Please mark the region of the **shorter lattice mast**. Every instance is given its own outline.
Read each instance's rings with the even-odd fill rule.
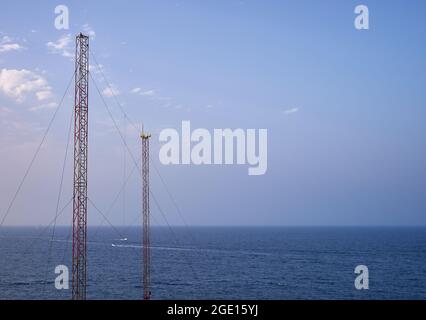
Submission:
[[[150,206],[149,201],[150,197],[149,182],[149,140],[151,135],[147,133],[142,129],[141,137],[142,141],[142,178],[143,186],[142,190],[143,208],[143,277],[143,300],[149,300],[151,295],[150,286],[150,266],[151,261],[150,242]]]

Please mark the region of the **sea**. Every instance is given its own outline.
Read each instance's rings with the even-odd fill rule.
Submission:
[[[318,300],[365,299],[426,299],[426,228],[422,227],[181,227],[158,227],[151,228],[151,284],[152,300],[175,299],[277,300],[312,299]],[[3,227],[0,231],[0,299],[57,299],[66,300],[71,298],[71,273],[72,267],[71,229],[67,227]],[[87,277],[87,299],[141,299],[143,295],[142,231],[140,227],[113,227],[88,227]],[[366,266],[368,270],[368,289],[358,290],[355,285],[356,277],[355,268],[360,265]],[[59,275],[62,280],[62,289],[56,288],[55,283]],[[66,279],[66,268],[69,272],[69,283]]]

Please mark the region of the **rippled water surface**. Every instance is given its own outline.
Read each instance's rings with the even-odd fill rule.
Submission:
[[[178,227],[170,229],[165,227],[154,227],[152,231],[152,293],[154,299],[426,299],[426,228],[297,228],[265,227],[261,228],[209,227]],[[0,299],[70,299],[71,290],[56,290],[54,286],[55,266],[63,264],[70,267],[71,256],[70,229],[63,227],[56,228],[52,242],[52,230],[41,228],[19,228],[5,227],[0,232]],[[140,299],[142,295],[142,263],[141,230],[135,227],[118,229],[89,227],[88,268],[88,299]],[[357,291],[354,287],[354,268],[361,263],[369,267],[370,287],[369,291]]]

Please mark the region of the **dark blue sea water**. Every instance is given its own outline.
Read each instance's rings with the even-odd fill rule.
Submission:
[[[178,227],[170,229],[166,227],[154,227],[152,231],[152,289],[153,299],[426,299],[426,228],[364,228],[240,227]],[[5,227],[0,232],[0,299],[70,299],[71,290],[56,290],[54,286],[54,267],[63,263],[70,267],[71,249],[69,228],[61,227],[55,229],[54,241],[50,241],[52,230],[43,228],[19,228]],[[118,229],[89,227],[88,270],[88,299],[140,299],[142,295],[141,229],[135,227]],[[370,290],[357,291],[354,286],[354,268],[361,263],[369,268]],[[127,237],[127,241],[120,241],[120,235]]]

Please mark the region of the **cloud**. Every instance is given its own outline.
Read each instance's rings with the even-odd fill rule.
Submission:
[[[24,69],[20,70],[12,69],[0,69],[0,92],[13,99],[18,103],[22,103],[29,94],[34,94],[38,101],[42,101],[52,97],[52,90],[45,78],[38,74],[29,70]]]
[[[55,54],[60,54],[64,57],[68,58],[72,58],[75,56],[72,54],[72,50],[71,46],[72,42],[72,38],[70,34],[61,37],[55,42],[48,42],[46,45],[50,53]]]
[[[52,109],[58,107],[58,103],[54,102],[49,102],[51,103],[44,104],[30,108],[29,110],[32,111],[36,111],[48,109]]]
[[[36,92],[36,96],[39,101],[46,100],[52,97],[52,92],[50,91],[44,90],[46,91],[42,91]]]
[[[108,87],[103,90],[102,93],[105,97],[112,98],[110,97],[116,96],[120,94],[120,91],[116,88],[113,85],[112,87]]]
[[[140,94],[138,95],[152,97],[156,94],[155,90],[150,90],[142,91],[142,88],[138,87],[137,87],[133,89],[132,88],[131,93],[136,94]]]
[[[299,110],[299,108],[289,108],[291,109],[287,109],[282,112],[286,115],[288,115],[293,114],[298,112]]]
[[[0,43],[8,43],[12,41],[12,40],[9,36],[5,35],[4,35],[1,40]]]
[[[4,115],[8,114],[12,112],[12,110],[6,107],[0,107],[0,115]]]
[[[154,90],[147,90],[149,91],[140,92],[140,95],[145,96],[152,96],[156,93],[155,92]]]
[[[6,119],[5,117],[0,117],[0,152],[9,151],[16,148],[22,150],[22,148],[30,150],[40,143],[36,139],[41,131],[46,129],[37,122],[29,122],[23,119],[11,116]]]
[[[93,74],[104,74],[106,73],[104,65],[100,64],[96,65],[97,66],[89,64],[89,71]],[[101,77],[101,81],[103,80]]]
[[[173,101],[176,100],[170,97],[164,96],[161,95],[161,90],[153,90],[155,89],[144,90],[140,87],[136,87],[131,90],[130,89],[130,93],[135,94],[146,97],[148,100],[161,104],[162,107],[167,108],[174,108],[174,109],[190,111],[191,109],[185,105]],[[210,109],[214,108],[214,104],[207,104],[205,109]]]
[[[12,44],[4,44],[0,45],[0,53],[2,52],[6,52],[15,50],[15,51],[23,49],[24,48],[20,45],[16,43]]]
[[[90,24],[84,24],[82,27],[84,33],[88,36],[93,40],[94,40],[96,36],[96,32],[88,25]]]
[[[2,37],[0,41],[0,53],[12,51],[18,51],[24,49],[24,47],[17,43],[14,43],[12,39],[8,36],[6,35]]]

